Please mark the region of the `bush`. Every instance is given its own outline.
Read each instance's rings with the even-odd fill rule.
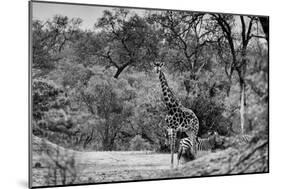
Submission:
[[[135,137],[131,139],[130,144],[130,150],[137,151],[146,150],[150,150],[151,148],[151,146],[149,142],[145,142],[147,141],[140,136],[141,135],[136,135]]]
[[[33,80],[32,84],[33,92],[32,96],[33,100],[33,119],[36,121],[43,119],[44,116],[46,112],[47,112],[51,109],[57,109],[55,110],[63,109],[64,111],[69,104],[69,100],[67,96],[67,95],[62,88],[51,82],[44,80]]]
[[[64,145],[60,141],[65,135],[69,141],[75,130],[75,126],[71,117],[68,112],[69,107],[70,103],[67,93],[63,89],[63,88],[57,85],[52,82],[44,80],[33,80],[32,86],[33,90],[32,99],[33,97],[33,121],[32,128],[33,134],[39,137],[43,137],[57,144]],[[62,140],[66,142],[66,139]]]
[[[188,107],[194,111],[199,120],[199,131],[198,135],[201,136],[212,130],[218,131],[221,135],[227,135],[228,133],[229,128],[230,124],[231,124],[229,120],[223,116],[224,111],[225,111],[223,103],[219,102],[218,101],[213,99],[206,96],[202,96],[195,97],[192,101],[188,101],[188,99],[185,100],[186,107]]]

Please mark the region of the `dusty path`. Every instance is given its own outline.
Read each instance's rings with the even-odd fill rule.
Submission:
[[[78,183],[89,183],[117,181],[131,180],[154,179],[159,178],[159,173],[166,170],[170,169],[170,154],[163,154],[147,152],[74,152],[76,163],[77,172],[79,176],[79,180]],[[33,168],[35,180],[36,185],[41,185],[44,179],[43,176],[47,174],[47,167],[42,163],[43,168]],[[35,155],[33,158],[34,162],[44,162],[47,157],[45,156],[39,156]],[[73,151],[69,152],[73,154]]]
[[[120,181],[151,179],[167,178],[183,176],[177,173],[170,175],[170,154],[165,154],[149,152],[79,152],[69,151],[69,154],[75,153],[74,154],[76,162],[77,174],[79,175],[79,179],[75,183],[90,183]],[[36,185],[40,185],[44,180],[43,175],[47,175],[47,170],[46,166],[42,166],[45,167],[40,169],[34,168],[34,173],[35,181]],[[42,155],[40,156],[34,156],[34,162],[44,162],[47,157]],[[179,165],[181,166],[177,169],[175,168],[172,171],[180,170],[189,163]],[[176,158],[174,164],[176,166]]]
[[[149,152],[134,152],[130,151],[122,152],[79,152],[70,150],[66,150],[51,143],[48,143],[46,148],[50,149],[55,158],[55,148],[60,150],[59,158],[63,161],[68,157],[73,155],[75,161],[77,177],[73,184],[86,183],[96,183],[118,181],[124,181],[150,179],[185,177],[204,176],[212,175],[233,174],[249,172],[268,172],[267,155],[267,143],[262,141],[255,146],[258,151],[253,151],[253,147],[240,150],[231,148],[221,151],[213,152],[199,152],[198,157],[193,161],[181,164],[179,168],[170,169],[170,154],[165,154]],[[48,171],[48,163],[50,158],[47,156],[38,152],[38,148],[41,143],[37,141],[33,149],[33,186],[52,185],[48,180],[50,177]],[[247,164],[237,164],[242,157],[250,157],[243,163]],[[243,169],[253,162],[257,162],[254,165],[249,167],[251,169]],[[35,168],[35,163],[38,162],[43,166]]]
[[[83,153],[77,153],[77,163],[80,175],[86,177],[92,181],[97,182],[120,181],[125,180],[129,180],[150,179],[153,172],[163,170],[170,169],[169,165],[170,159],[170,154],[162,154],[143,152],[85,152]],[[147,174],[146,178],[143,177]]]
[[[144,151],[140,152],[139,151],[115,152],[80,152],[71,150],[67,150],[52,143],[47,141],[43,145],[43,141],[39,137],[34,137],[33,144],[33,179],[34,186],[50,184],[46,182],[50,177],[49,169],[50,157],[41,152],[42,146],[43,146],[44,151],[49,150],[54,158],[59,158],[61,162],[73,155],[75,161],[78,178],[76,179],[75,183],[89,183],[117,181],[131,180],[154,179],[160,178],[159,174],[163,171],[170,169],[170,155]],[[41,163],[41,167],[34,167],[37,162]],[[56,156],[57,152],[56,150],[60,151],[59,157]]]

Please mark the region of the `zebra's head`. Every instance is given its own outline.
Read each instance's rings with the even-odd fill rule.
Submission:
[[[223,136],[220,135],[216,132],[214,133],[215,137],[215,146],[219,148],[223,145],[224,141],[224,140]]]
[[[221,146],[223,144],[223,140],[222,136],[219,135],[217,131],[210,131],[212,132],[208,132],[209,139],[210,137],[214,143],[215,148],[217,146]]]

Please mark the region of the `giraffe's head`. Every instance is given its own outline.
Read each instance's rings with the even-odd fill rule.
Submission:
[[[157,74],[158,73],[159,73],[161,69],[164,64],[165,63],[161,62],[157,61],[159,62],[154,62],[154,64],[155,68],[154,68]]]

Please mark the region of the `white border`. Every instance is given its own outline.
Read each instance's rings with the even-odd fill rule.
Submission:
[[[126,6],[189,10],[219,12],[266,15],[270,16],[270,88],[270,129],[271,133],[270,150],[270,174],[220,177],[157,181],[99,185],[80,186],[67,188],[89,188],[108,189],[114,186],[116,189],[137,188],[200,188],[226,188],[230,189],[235,188],[264,188],[276,185],[280,185],[279,179],[280,175],[280,144],[281,124],[279,118],[281,90],[280,83],[281,70],[280,53],[281,47],[280,34],[281,30],[280,25],[280,6],[277,1],[251,0],[234,0],[230,1],[222,0],[175,0],[171,1],[155,0],[93,0],[67,0],[68,2],[115,5]],[[1,1],[1,31],[1,36],[1,71],[0,75],[1,87],[1,95],[0,100],[1,112],[0,116],[1,120],[0,124],[1,132],[0,142],[1,146],[1,188],[26,188],[28,176],[28,150],[27,146],[28,136],[27,132],[28,114],[28,62],[28,0]]]

